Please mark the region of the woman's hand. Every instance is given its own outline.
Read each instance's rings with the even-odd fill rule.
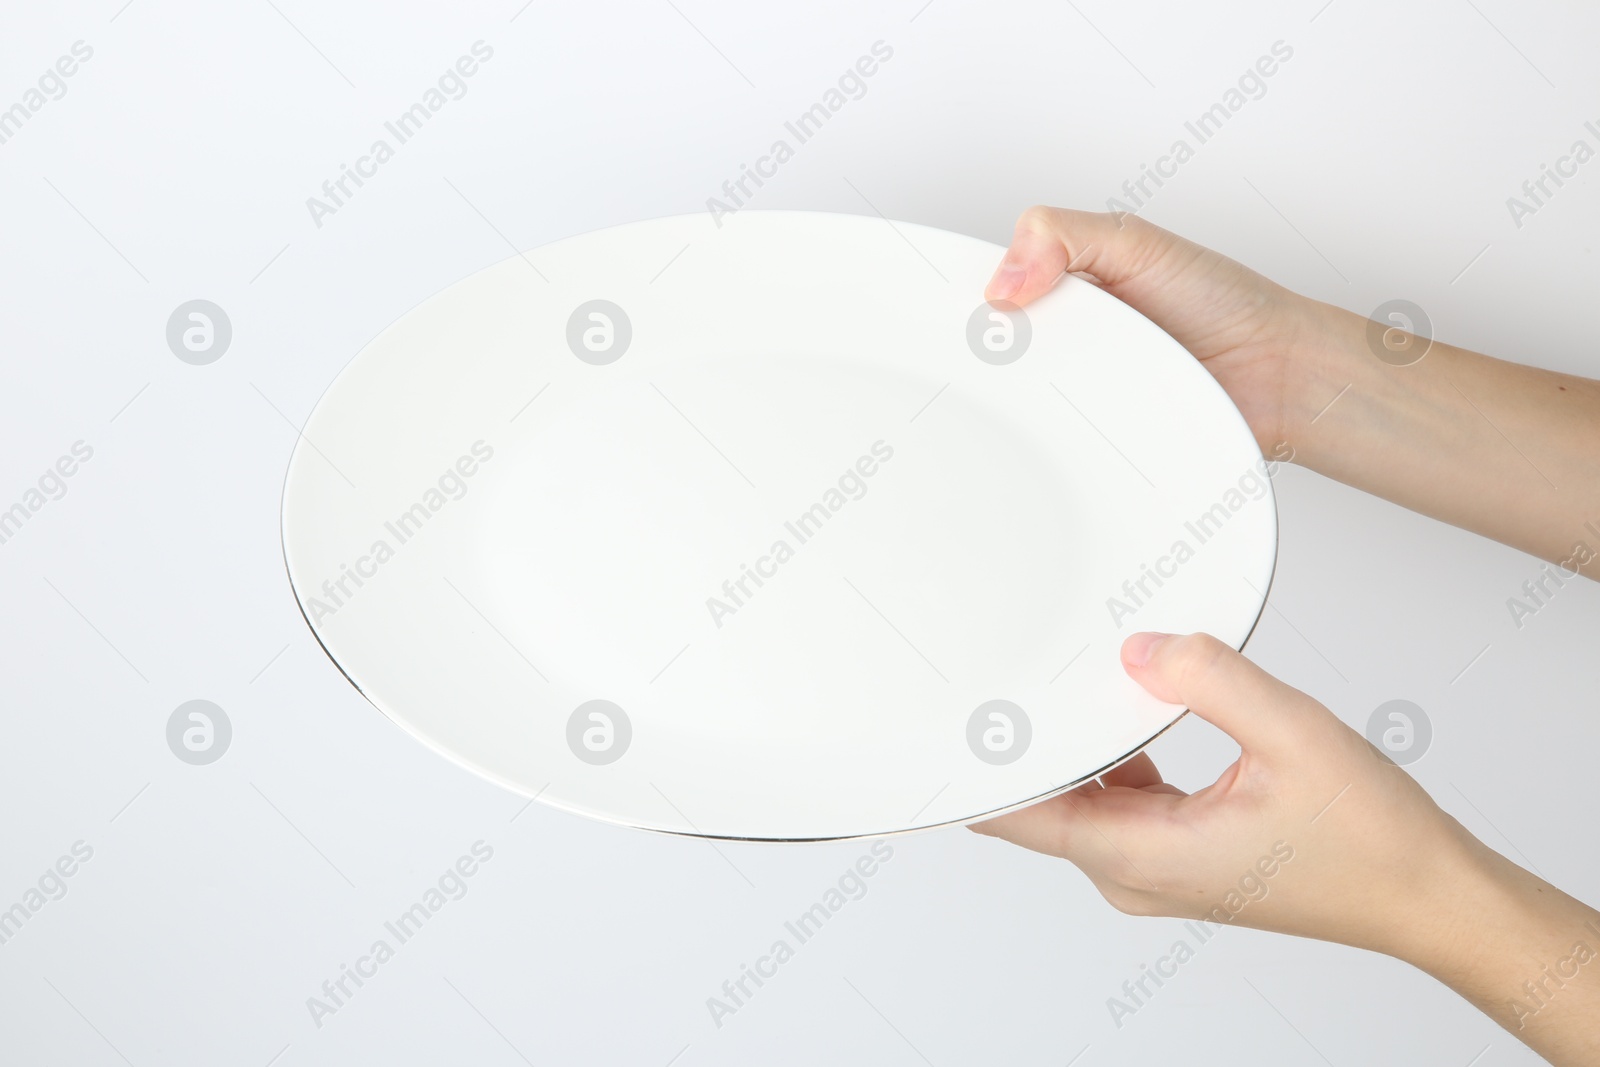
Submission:
[[[1315,326],[1315,304],[1237,263],[1130,214],[1096,213],[1036,206],[1020,216],[1012,243],[985,292],[986,299],[1025,305],[1051,289],[1064,272],[1082,273],[1162,327],[1189,350],[1217,379],[1243,413],[1264,453],[1284,439],[1288,413],[1295,412],[1300,376],[1290,353],[1306,351],[1308,331]]]
[[[1171,636],[1139,633],[1124,643],[1124,668],[1157,698],[1183,705],[1226,732],[1241,746],[1241,756],[1215,783],[1189,796],[1163,781],[1150,758],[1143,753],[1092,783],[973,828],[1074,862],[1117,909],[1134,914],[1211,918],[1230,895],[1257,898],[1223,911],[1226,922],[1409,955],[1408,934],[1433,928],[1426,914],[1439,909],[1438,894],[1474,858],[1474,839],[1411,778],[1319,703],[1268,674],[1209,635]]]
[[[1600,576],[1600,389],[1599,382],[1510,363],[1436,342],[1410,338],[1390,321],[1375,326],[1360,315],[1295,294],[1239,264],[1134,216],[1037,207],[1024,212],[985,297],[1024,306],[1052,288],[1064,272],[1085,274],[1171,334],[1215,376],[1248,422],[1263,453],[1279,455],[1288,444],[1297,463],[1401,505],[1535,554],[1573,574]]]
[[[1559,975],[1581,941],[1600,954],[1600,914],[1487,849],[1436,804],[1414,780],[1314,699],[1282,683],[1212,636],[1136,634],[1122,646],[1125,670],[1155,696],[1187,707],[1237,741],[1242,755],[1214,783],[1190,795],[1166,783],[1144,753],[1093,782],[1023,810],[974,826],[974,830],[1069,860],[1083,871],[1112,905],[1127,913],[1203,919],[1337,942],[1390,954],[1422,968],[1461,993],[1527,1043],[1559,1064],[1600,1064],[1600,957],[1534,1002],[1522,983],[1541,980],[1542,966]]]

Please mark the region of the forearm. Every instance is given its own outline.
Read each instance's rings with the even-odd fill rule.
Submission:
[[[1380,360],[1368,345],[1368,320],[1328,305],[1313,305],[1306,336],[1293,356],[1297,368],[1285,405],[1284,430],[1300,464],[1416,511],[1490,537],[1592,577],[1600,577],[1600,382],[1514,364],[1436,342],[1418,362],[1402,367]]]
[[[1407,948],[1395,953],[1455,990],[1512,1034],[1558,1067],[1594,1067],[1600,1063],[1600,913],[1479,844],[1469,862],[1441,891],[1429,924],[1414,931]]]

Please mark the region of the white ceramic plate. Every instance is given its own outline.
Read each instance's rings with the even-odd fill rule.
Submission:
[[[1276,510],[1257,445],[1224,393],[1177,343],[1130,308],[1075,277],[1018,315],[994,311],[979,299],[1001,249],[951,232],[851,215],[743,212],[721,221],[695,215],[628,225],[563,241],[489,268],[431,298],[381,334],[346,367],[318,404],[291,459],[282,507],[286,563],[301,608],[330,658],[372,703],[428,746],[504,787],[572,812],[631,826],[712,837],[778,840],[841,839],[975,820],[1058,793],[1125,760],[1184,713],[1145,695],[1120,669],[1119,642],[1135,630],[1208,631],[1240,647],[1257,621],[1275,562]]]

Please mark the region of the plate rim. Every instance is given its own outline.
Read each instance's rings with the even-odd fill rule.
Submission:
[[[306,439],[304,429],[354,362],[377,340],[419,308],[458,285],[530,252],[622,228],[683,219],[703,220],[699,212],[679,213],[637,219],[573,233],[496,260],[431,292],[384,325],[343,362],[314,401],[297,432],[283,473],[278,510],[280,561],[292,601],[321,652],[364,701],[389,722],[464,772],[564,814],[630,830],[688,839],[757,844],[817,844],[902,837],[980,823],[1039,804],[1073,790],[1130,761],[1192,713],[1186,705],[1167,724],[1127,752],[1094,771],[1052,789],[987,812],[923,825],[857,833],[796,837],[761,837],[649,826],[607,813],[581,809],[541,797],[545,789],[531,793],[525,786],[466,760],[386,709],[362,688],[333,654],[307,614],[289,565],[288,498],[289,480]],[[1237,645],[1225,642],[1241,653],[1255,633],[1265,613],[1277,575],[1281,529],[1276,488],[1269,475],[1267,485],[1271,508],[1270,565],[1257,613]],[[1005,252],[1005,247],[970,234],[921,223],[847,212],[797,209],[745,209],[751,214],[841,218],[884,221],[955,236]],[[1258,459],[1267,462],[1248,423],[1222,385],[1202,366],[1207,381],[1224,396],[1231,414],[1245,430]],[[1122,305],[1154,326],[1193,358],[1192,352],[1137,309],[1119,300]],[[1095,288],[1114,300],[1119,299],[1096,284]]]

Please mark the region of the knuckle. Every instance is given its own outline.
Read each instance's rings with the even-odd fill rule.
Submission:
[[[1058,229],[1062,214],[1061,209],[1046,205],[1033,205],[1025,210],[1019,218],[1019,225],[1036,232],[1054,232]]]
[[[1113,211],[1104,214],[1108,221],[1107,225],[1115,228],[1118,240],[1126,252],[1130,266],[1134,273],[1140,273],[1153,267],[1177,248],[1179,243],[1172,234],[1141,216],[1126,212]]]
[[[1217,669],[1231,649],[1218,639],[1208,634],[1196,633],[1181,637],[1170,643],[1167,653],[1171,658],[1170,664],[1176,681],[1181,687],[1204,678]]]

